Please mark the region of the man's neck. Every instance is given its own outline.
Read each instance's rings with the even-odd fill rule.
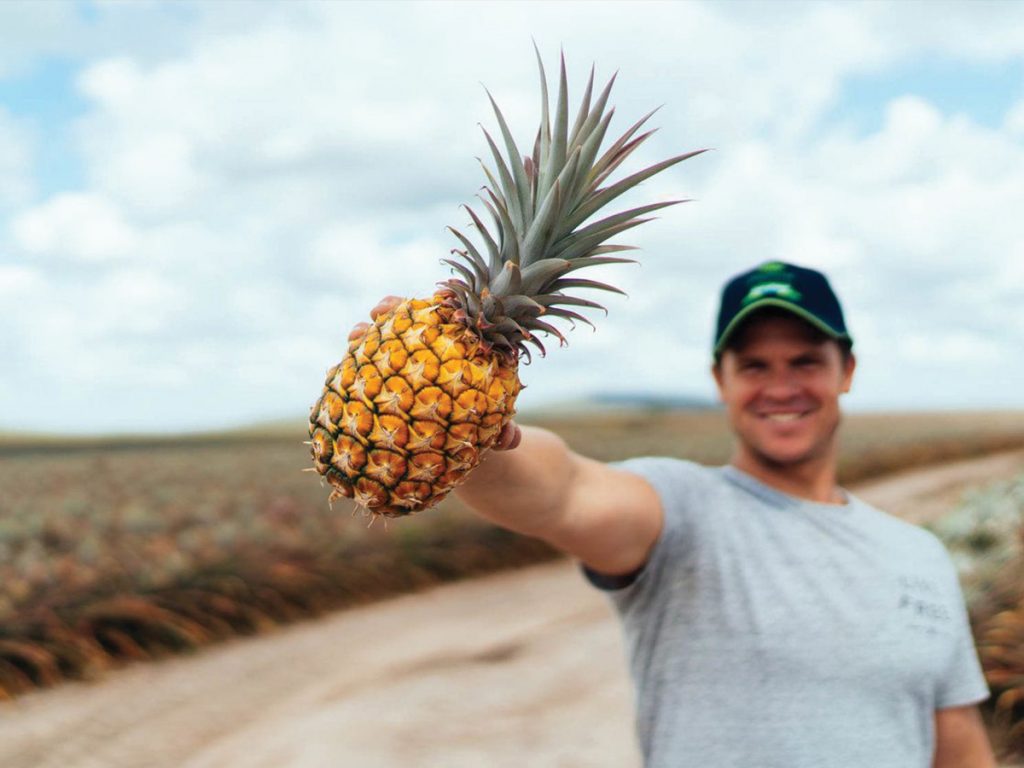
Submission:
[[[754,477],[769,486],[784,493],[811,501],[830,504],[846,504],[846,499],[836,484],[836,459],[835,454],[819,457],[795,464],[779,464],[758,456],[741,446],[737,448],[730,462],[736,468]]]

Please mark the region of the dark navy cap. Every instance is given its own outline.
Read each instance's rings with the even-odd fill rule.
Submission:
[[[756,310],[769,306],[778,307],[793,313],[830,337],[852,346],[852,339],[847,330],[840,304],[826,277],[816,270],[778,261],[768,261],[749,271],[733,277],[723,288],[717,324],[713,354],[716,359],[721,355],[729,338],[744,319]]]

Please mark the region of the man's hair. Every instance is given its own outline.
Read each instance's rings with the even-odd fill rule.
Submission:
[[[728,349],[736,350],[745,336],[745,332],[752,321],[770,318],[784,318],[800,320],[811,335],[815,343],[831,341],[838,345],[841,352],[843,365],[846,365],[851,355],[852,343],[849,339],[835,339],[811,324],[803,320],[796,314],[780,307],[768,306],[756,310],[743,320],[734,332],[730,335],[720,353],[715,356],[714,361],[716,366],[720,365],[722,355]]]

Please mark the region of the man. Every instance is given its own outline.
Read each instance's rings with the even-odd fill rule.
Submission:
[[[850,390],[856,362],[840,305],[824,274],[795,265],[771,261],[730,280],[723,291],[715,339],[712,373],[737,443],[729,465],[714,468],[668,458],[641,458],[609,466],[571,452],[559,437],[540,428],[508,426],[493,451],[458,490],[460,498],[483,516],[504,527],[542,539],[578,559],[586,579],[607,592],[622,621],[637,695],[637,729],[646,766],[697,766],[713,768],[855,768],[988,768],[996,765],[976,704],[989,696],[970,634],[963,598],[949,556],[934,535],[874,509],[836,484],[840,395]]]

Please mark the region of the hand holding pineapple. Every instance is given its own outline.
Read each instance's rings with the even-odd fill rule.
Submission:
[[[480,249],[458,230],[450,229],[464,248],[452,250],[457,259],[443,259],[457,275],[440,283],[428,299],[388,299],[376,307],[370,324],[361,324],[351,336],[346,357],[329,371],[320,397],[311,409],[309,426],[314,467],[333,487],[331,499],[347,497],[376,515],[401,516],[433,506],[464,481],[490,447],[513,447],[518,437],[511,421],[521,384],[517,374],[520,357],[530,358],[529,344],[544,352],[538,331],[567,343],[550,318],[592,323],[572,307],[605,309],[594,301],[574,295],[579,288],[623,292],[613,286],[569,274],[588,266],[634,261],[613,255],[633,248],[605,243],[613,236],[648,220],[644,215],[682,201],[677,200],[652,203],[592,221],[593,216],[629,188],[700,151],[669,158],[618,181],[605,184],[613,172],[653,131],[638,132],[653,112],[639,120],[601,154],[600,150],[614,110],[606,108],[614,77],[593,101],[593,70],[574,120],[570,126],[564,58],[562,62],[553,125],[550,118],[546,77],[539,55],[542,118],[531,156],[521,156],[499,107],[491,100],[507,156],[485,130],[495,169],[483,167],[489,183],[480,199],[493,221],[493,233],[469,206],[467,210],[482,244]]]

